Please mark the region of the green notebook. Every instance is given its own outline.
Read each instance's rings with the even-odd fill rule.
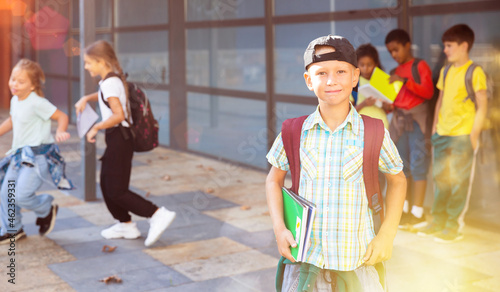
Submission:
[[[389,81],[390,75],[389,75],[377,67],[376,67],[371,75],[369,83],[359,87],[358,92],[364,95],[366,98],[371,97],[377,98],[378,100],[393,103],[403,85],[402,81],[396,81],[390,84]]]
[[[314,204],[285,188],[282,188],[283,202],[283,208],[285,225],[292,234],[297,244],[296,248],[291,247],[291,253],[293,257],[298,263],[305,259],[306,253],[309,246],[310,240],[309,240],[316,208]]]

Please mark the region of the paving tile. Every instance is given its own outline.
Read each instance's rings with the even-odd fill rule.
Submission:
[[[250,250],[209,258],[211,259],[203,259],[186,262],[174,265],[171,267],[173,268],[191,279],[195,281],[202,281],[215,278],[224,277],[275,267],[277,263],[275,258],[261,253],[255,250]]]
[[[7,283],[8,276],[2,270],[2,279],[0,282],[0,291],[73,291],[73,289],[58,276],[54,273],[45,265],[41,265],[31,268],[16,269],[15,284]],[[60,288],[64,288],[64,290],[56,290],[56,287]]]
[[[52,232],[56,232],[64,230],[77,228],[90,227],[94,226],[93,224],[80,217],[71,217],[69,218],[57,218],[53,229]],[[39,227],[34,223],[30,223],[32,224],[24,224],[24,228],[28,235],[34,234],[38,234]]]
[[[497,275],[496,277],[492,277],[484,280],[478,281],[473,283],[473,286],[479,288],[483,289],[483,291],[488,292],[498,291],[498,290],[500,286],[500,276],[498,276],[498,267],[497,269]]]
[[[131,251],[145,249],[144,243],[145,237],[141,237],[136,239],[103,239],[94,241],[64,245],[63,248],[79,260],[84,259],[103,256],[109,254],[102,251],[103,246],[107,245],[113,247],[117,247],[112,254],[117,254],[130,253]]]
[[[106,284],[93,278],[74,282],[70,282],[73,288],[79,291],[122,291],[126,292],[133,291],[145,291],[159,289],[163,290],[168,287],[180,285],[193,282],[191,280],[179,273],[166,266],[156,266],[154,267],[139,269],[119,273],[115,274],[122,279],[123,283],[114,283]]]
[[[435,242],[432,238],[423,238],[413,235],[413,243],[409,244],[404,245],[409,249],[442,259],[446,259],[474,255],[480,253],[495,251],[500,249],[500,234],[496,234],[492,232],[483,231],[476,229],[469,229],[464,229],[464,239],[458,242],[451,244],[444,244]]]
[[[75,260],[75,258],[64,249],[48,238],[36,235],[34,236],[29,236],[26,238],[15,242],[15,247],[11,247],[6,245],[2,245],[2,251],[0,259],[0,275],[5,275],[6,265],[3,264],[11,261],[11,258],[15,259],[16,269],[20,272],[30,269],[44,266],[49,264],[66,262]],[[16,253],[10,255],[6,252],[8,247],[10,252],[14,251]]]
[[[483,273],[488,275],[495,276],[499,275],[499,261],[493,261],[490,259],[496,259],[500,260],[500,250],[496,250],[498,251],[480,253],[468,256],[453,258],[446,259],[447,262],[451,263]]]
[[[201,191],[196,191],[192,192],[188,192],[168,196],[173,198],[178,202],[182,204],[193,208],[200,211],[213,210],[225,208],[235,207],[237,205],[227,200],[222,199],[210,194],[205,193]]]
[[[214,223],[196,225],[179,228],[168,228],[160,238],[159,242],[154,245],[156,246],[168,246],[187,242],[200,241],[224,236],[231,238],[246,234],[247,233],[229,224],[218,221]]]
[[[275,291],[275,287],[276,267],[273,268],[265,269],[254,272],[232,276],[231,278],[235,281],[242,284],[242,286],[254,288],[256,292],[257,291]]]
[[[57,244],[62,246],[70,244],[81,243],[93,241],[102,239],[100,233],[103,227],[99,226],[88,227],[78,228],[53,232],[45,236],[55,241]]]
[[[133,252],[121,254],[104,254],[104,256],[57,264],[49,265],[50,269],[71,285],[86,280],[92,281],[101,279],[108,276],[155,267],[162,267],[163,265],[140,251],[133,251]]]
[[[76,206],[69,207],[70,210],[82,217],[86,220],[95,225],[104,226],[102,227],[109,226],[116,223],[116,220],[112,216],[103,201],[96,202],[89,202],[84,205]],[[139,221],[144,220],[147,218],[137,216],[132,214],[132,221]]]
[[[216,210],[206,211],[203,213],[218,219],[231,224],[237,227],[246,231],[251,232],[267,230],[272,230],[272,222],[268,212],[266,211],[268,210],[267,206],[245,206],[251,208],[247,210],[243,210],[239,207],[228,208]]]
[[[423,251],[417,252],[407,247],[395,246],[392,259],[387,262],[387,268],[389,287],[391,291],[435,291],[439,292],[444,291],[450,287],[471,287],[474,282],[486,279],[490,276],[468,268],[449,263],[433,256],[428,255]]]
[[[266,230],[268,231],[251,232],[243,234],[234,234],[228,235],[231,239],[253,248],[257,249],[259,248],[276,247],[276,242],[275,238],[274,231],[270,230]]]
[[[255,292],[259,291],[250,287],[246,287],[240,283],[228,277],[220,278],[205,281],[192,283],[169,288],[165,289],[164,288],[147,291],[150,292],[197,292],[201,291],[206,292]],[[265,290],[261,292],[266,292]]]
[[[250,250],[250,248],[225,237],[220,237],[218,238],[210,239],[201,241],[191,242],[168,246],[146,249],[143,251],[166,265],[171,265],[202,259],[208,259],[224,255]]]

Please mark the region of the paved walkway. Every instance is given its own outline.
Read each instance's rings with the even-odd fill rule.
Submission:
[[[135,155],[131,185],[134,190],[155,202],[177,212],[177,219],[152,248],[144,248],[144,240],[149,226],[146,219],[135,217],[143,237],[135,240],[105,240],[100,235],[100,231],[114,222],[101,199],[95,202],[84,202],[79,191],[62,192],[45,183],[41,192],[53,194],[60,207],[55,228],[47,237],[39,237],[32,212],[23,212],[23,220],[28,237],[16,243],[16,285],[8,283],[7,266],[12,257],[7,255],[8,246],[0,246],[0,287],[0,291],[256,291],[273,291],[275,267],[278,259],[272,228],[267,209],[264,188],[265,173],[238,167],[210,159],[160,148],[148,153]],[[497,291],[500,286],[500,234],[469,227],[465,231],[466,238],[461,242],[449,245],[438,244],[430,239],[422,239],[409,232],[400,232],[395,241],[393,257],[387,264],[390,291]],[[70,141],[60,146],[68,163],[67,169],[75,183],[80,184],[81,169],[78,138],[74,134]],[[5,152],[11,143],[11,136],[0,137],[0,151]],[[122,279],[122,283],[105,283],[98,281],[114,274]],[[103,136],[98,137],[98,154],[103,152]],[[105,245],[117,248],[114,252],[102,252]]]

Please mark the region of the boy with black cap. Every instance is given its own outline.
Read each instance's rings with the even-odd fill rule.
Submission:
[[[266,192],[268,204],[279,251],[283,257],[279,267],[277,285],[278,291],[294,291],[299,284],[300,270],[318,274],[316,280],[298,288],[307,291],[316,291],[320,289],[333,289],[332,280],[338,288],[345,284],[348,288],[342,291],[383,291],[385,283],[380,263],[391,257],[393,240],[395,236],[402,211],[406,187],[406,180],[402,171],[403,163],[386,129],[378,163],[379,170],[385,173],[388,182],[386,218],[376,236],[373,229],[372,211],[368,206],[363,177],[363,166],[364,127],[363,120],[348,100],[353,88],[357,85],[360,72],[357,66],[357,59],[353,46],[343,37],[329,35],[312,40],[304,53],[305,69],[304,77],[307,86],[318,98],[319,105],[316,111],[307,117],[302,125],[300,139],[300,180],[298,194],[317,205],[316,214],[313,222],[309,247],[304,262],[299,265],[294,265],[289,246],[297,246],[291,233],[286,229],[283,219],[283,202],[281,188],[290,165],[283,144],[282,133],[279,134],[267,156],[268,161],[272,166],[266,181]],[[376,279],[367,284],[366,279]],[[376,263],[381,269],[375,269]]]

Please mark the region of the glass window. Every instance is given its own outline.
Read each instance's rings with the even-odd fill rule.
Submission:
[[[151,105],[155,119],[158,121],[160,127],[159,132],[159,140],[160,144],[165,146],[169,145],[170,140],[170,136],[169,109],[169,91],[156,90],[153,88],[144,88],[146,94],[151,103]]]
[[[278,15],[303,14],[312,13],[317,13],[333,11],[340,11],[378,8],[391,7],[395,7],[397,3],[397,0],[369,0],[351,1],[331,0],[327,1],[323,0],[275,0],[275,14]]]
[[[330,34],[339,34],[345,37],[352,43],[355,48],[362,44],[370,43],[376,47],[380,55],[380,60],[386,72],[398,65],[386,50],[385,43],[385,37],[389,31],[397,27],[397,20],[394,18],[379,18],[375,19],[330,22],[306,23],[295,24],[279,25],[275,26],[275,88],[277,93],[309,96],[314,98],[314,94],[307,89],[303,78],[304,68],[303,54],[309,42],[318,37]]]
[[[112,16],[111,11],[111,0],[96,0],[95,3],[95,26],[98,28],[107,28],[111,27],[111,20]]]
[[[286,119],[299,117],[301,116],[308,115],[312,113],[316,110],[317,106],[315,105],[309,105],[297,104],[282,102],[276,102],[276,129],[277,133],[280,133],[282,124]]]
[[[130,26],[140,26],[153,25],[168,24],[168,1],[162,0],[145,0],[141,1],[133,0],[115,0],[115,24],[117,27]]]
[[[267,163],[265,157],[267,149],[266,106],[265,101],[259,101],[219,96],[213,96],[201,94],[188,93],[188,148],[197,151],[259,167],[264,169]]]
[[[65,53],[63,49],[47,50],[38,50],[38,60],[40,65],[45,73],[59,74],[66,75],[68,74],[68,58]]]
[[[205,86],[231,89],[264,92],[266,89],[265,83],[266,77],[265,54],[265,34],[264,27],[245,27],[209,29],[192,29],[187,31],[187,82],[191,85]]]
[[[79,0],[72,0],[71,4],[72,14],[72,27],[75,28],[79,28],[80,24],[79,23]]]
[[[441,38],[443,33],[449,28],[454,25],[462,23],[468,24],[474,31],[475,35],[475,40],[469,56],[474,61],[482,66],[488,72],[499,72],[500,68],[500,64],[495,59],[499,51],[498,41],[500,38],[500,31],[491,23],[496,23],[500,17],[500,12],[483,12],[479,14],[477,13],[437,15],[416,17],[413,18],[413,36],[414,44],[418,45],[417,50],[418,56],[426,60],[429,64],[434,73],[436,80],[440,69],[443,65],[445,60]]]
[[[246,1],[244,0],[187,0],[187,21],[218,20],[244,18],[264,17],[264,0],[258,0]]]
[[[46,98],[60,110],[67,114],[68,114],[68,108],[69,96],[68,98],[69,90],[69,85],[67,79],[46,78],[46,82],[43,90]]]
[[[167,84],[169,79],[168,54],[168,32],[164,31],[151,31],[147,32],[138,32],[116,33],[116,51],[121,65],[124,72],[129,74],[129,80],[144,83],[158,83]]]

